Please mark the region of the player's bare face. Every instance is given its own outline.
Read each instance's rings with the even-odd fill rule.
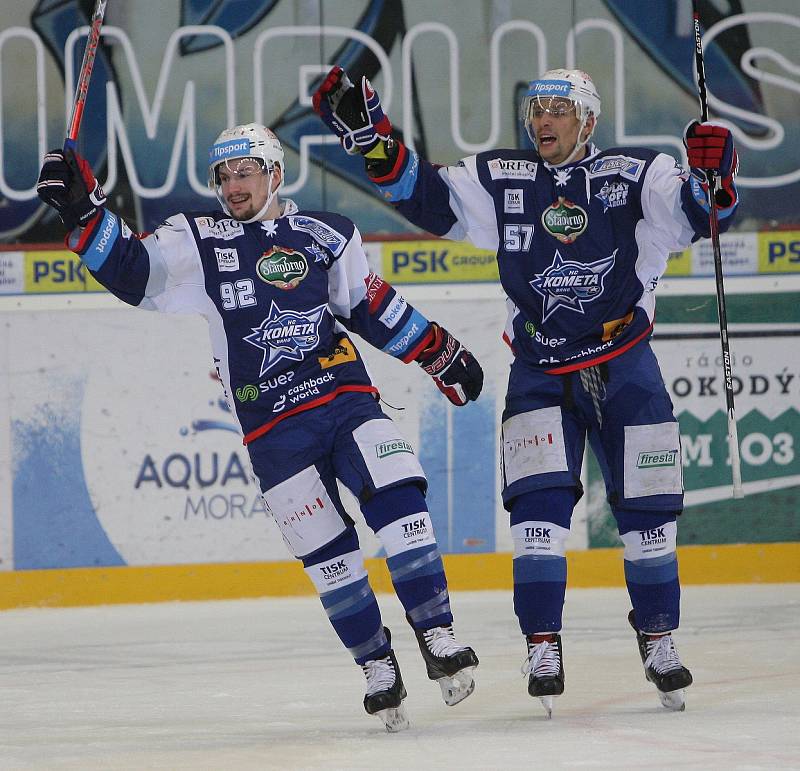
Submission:
[[[238,220],[247,220],[255,217],[267,201],[271,176],[269,172],[261,166],[259,162],[253,159],[241,159],[228,162],[219,167],[218,173],[223,197],[232,216]]]
[[[580,122],[576,114],[575,106],[572,101],[556,97],[542,97],[532,102],[528,117],[536,139],[539,154],[546,162],[556,165],[566,160],[573,151],[577,143],[580,129]],[[578,159],[586,152],[583,147]]]

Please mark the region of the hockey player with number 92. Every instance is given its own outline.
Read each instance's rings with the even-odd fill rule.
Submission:
[[[514,353],[502,422],[502,485],[513,541],[514,608],[527,644],[528,691],[552,714],[553,699],[565,690],[561,632],[567,573],[565,550],[574,505],[582,494],[580,475],[586,435],[604,475],[608,500],[624,545],[624,573],[633,609],[630,613],[647,679],[655,684],[664,707],[683,710],[685,689],[693,680],[678,654],[671,633],[678,628],[680,591],[676,553],[677,518],[684,505],[678,422],[649,341],[653,327],[656,287],[671,253],[710,233],[706,170],[718,175],[717,204],[721,231],[729,227],[737,202],[734,178],[738,163],[730,131],[721,126],[691,122],[684,133],[691,172],[684,171],[671,156],[644,148],[598,149],[590,140],[601,112],[601,99],[588,73],[573,69],[550,70],[531,83],[521,106],[521,118],[535,149],[501,149],[483,152],[446,168],[429,163],[399,141],[374,89],[364,76],[353,83],[340,67],[334,67],[313,97],[314,108],[350,154],[361,154],[380,195],[417,226],[437,235],[496,251],[501,283],[507,296],[508,317],[504,338]]]
[[[223,210],[175,214],[143,240],[105,206],[105,197],[87,162],[71,151],[53,150],[46,156],[38,184],[39,197],[57,210],[67,228],[67,244],[105,287],[129,304],[149,310],[202,314],[208,322],[215,365],[250,457],[254,477],[291,553],[300,559],[318,591],[333,628],[366,676],[365,710],[380,717],[390,732],[406,728],[405,690],[394,652],[366,573],[354,524],[339,498],[337,478],[357,497],[366,521],[384,547],[393,585],[414,631],[430,678],[439,683],[446,704],[455,705],[472,693],[477,656],[454,638],[446,577],[425,501],[426,478],[412,448],[378,404],[378,392],[349,333],[354,331],[377,348],[403,362],[417,362],[453,404],[463,406],[480,395],[484,375],[477,361],[450,333],[421,314],[369,267],[358,229],[351,220],[333,213],[299,210],[292,200],[276,195],[284,179],[284,154],[276,135],[262,125],[250,124],[223,130],[210,151],[209,182]]]

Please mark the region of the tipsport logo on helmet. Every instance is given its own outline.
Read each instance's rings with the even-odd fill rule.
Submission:
[[[530,82],[529,87],[528,96],[554,96],[569,97],[571,91],[572,85],[569,81],[563,80],[538,80]]]
[[[318,347],[320,340],[319,329],[328,304],[323,304],[309,311],[303,312],[291,310],[282,311],[273,300],[269,314],[259,326],[252,329],[252,334],[245,336],[243,340],[263,351],[263,358],[259,374],[260,378],[283,359],[297,362],[302,361],[306,354]]]
[[[529,282],[530,286],[544,298],[543,321],[545,321],[562,307],[581,314],[585,313],[583,305],[600,297],[604,290],[603,279],[614,266],[617,249],[609,257],[587,264],[563,259],[557,250],[553,261],[544,272],[537,274],[535,279]]]
[[[218,162],[230,158],[241,157],[250,155],[250,141],[246,139],[236,139],[216,144],[211,149],[209,157],[209,164],[213,165]]]

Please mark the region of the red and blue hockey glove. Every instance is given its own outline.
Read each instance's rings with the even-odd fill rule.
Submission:
[[[312,98],[313,109],[333,132],[338,136],[343,147],[349,154],[366,154],[382,141],[391,137],[392,125],[382,109],[379,96],[365,76],[361,77],[358,87],[354,86],[347,74],[341,67],[335,66],[329,73]]]
[[[42,201],[56,210],[68,231],[72,231],[76,227],[86,227],[106,203],[106,197],[99,183],[95,178],[88,162],[71,150],[53,149],[45,157],[37,185],[37,193]]]
[[[730,130],[723,126],[692,121],[687,126],[684,132],[684,143],[686,147],[690,168],[714,173],[719,179],[719,187],[716,198],[717,205],[723,208],[729,207],[737,199],[734,184],[735,177],[738,170],[738,156]],[[695,175],[704,179],[704,174]]]
[[[432,339],[428,346],[415,358],[425,372],[431,376],[439,389],[454,405],[463,406],[469,401],[476,400],[481,392],[484,378],[482,369],[477,361],[463,345],[446,330],[434,322],[431,322]]]

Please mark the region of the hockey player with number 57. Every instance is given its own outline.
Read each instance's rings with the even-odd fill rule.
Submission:
[[[224,130],[210,149],[209,186],[216,192],[221,210],[175,214],[143,240],[105,206],[105,196],[86,161],[71,151],[53,150],[46,156],[37,187],[40,197],[57,210],[67,228],[67,244],[105,287],[132,306],[166,312],[203,314],[209,325],[214,361],[232,413],[243,433],[255,479],[291,553],[300,559],[318,591],[333,628],[366,676],[365,710],[382,718],[389,732],[407,728],[402,677],[366,573],[354,525],[337,491],[337,478],[357,497],[366,521],[384,547],[393,584],[421,650],[429,678],[438,682],[447,705],[454,705],[472,693],[476,654],[454,638],[446,577],[425,501],[426,478],[412,448],[378,404],[378,392],[349,333],[353,331],[390,356],[420,365],[453,404],[463,406],[480,395],[484,373],[472,355],[444,329],[424,316],[369,268],[358,229],[351,220],[333,213],[299,210],[292,200],[277,197],[284,175],[283,149],[272,131],[255,123]]]
[[[502,149],[479,153],[447,168],[431,164],[395,138],[377,94],[364,76],[354,85],[340,67],[333,68],[313,97],[315,109],[349,153],[360,153],[381,196],[416,225],[432,233],[496,251],[501,283],[507,296],[508,318],[504,338],[514,353],[502,423],[502,484],[513,540],[514,608],[527,644],[528,691],[551,713],[554,698],[565,690],[561,632],[567,574],[565,548],[574,505],[582,495],[580,473],[586,436],[604,474],[608,499],[623,542],[625,578],[633,609],[630,613],[647,679],[655,684],[662,704],[671,709],[684,709],[683,689],[693,682],[676,651],[671,633],[678,628],[680,591],[676,553],[677,518],[684,507],[679,429],[651,344],[656,286],[667,265],[668,254],[710,234],[705,169],[719,175],[717,202],[721,230],[727,229],[738,201],[734,181],[738,161],[730,132],[724,127],[692,122],[684,133],[691,172],[684,171],[670,156],[643,148],[598,149],[590,140],[600,114],[601,100],[588,73],[572,69],[551,70],[530,83],[520,114],[535,149]]]

